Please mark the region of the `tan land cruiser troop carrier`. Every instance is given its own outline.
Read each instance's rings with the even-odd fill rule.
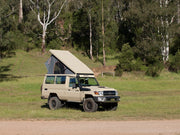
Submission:
[[[118,101],[120,101],[117,90],[110,88],[100,86],[95,77],[94,78],[94,73],[83,63],[68,51],[54,50],[50,50],[51,54],[52,54],[50,58],[46,63],[46,66],[48,70],[48,72],[45,76],[43,84],[41,88],[41,98],[44,99],[48,99],[48,104],[50,109],[54,110],[60,108],[67,102],[74,102],[82,104],[85,112],[93,112],[97,111],[98,107],[101,106],[105,109],[110,110],[116,110],[118,105]]]

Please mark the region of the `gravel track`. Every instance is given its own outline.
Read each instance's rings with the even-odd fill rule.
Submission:
[[[163,120],[141,121],[38,121],[34,120],[30,121],[17,121],[11,120],[13,121],[0,121],[0,135],[94,135],[146,135],[180,135],[180,120]]]

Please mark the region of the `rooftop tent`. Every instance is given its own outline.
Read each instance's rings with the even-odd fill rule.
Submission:
[[[48,61],[45,64],[48,70],[48,74],[89,74],[93,75],[94,74],[92,70],[90,69],[83,63],[71,53],[69,51],[55,50],[50,50],[51,55],[52,54]]]
[[[51,55],[51,56],[45,64],[48,71],[48,74],[75,74],[61,62],[53,55]]]

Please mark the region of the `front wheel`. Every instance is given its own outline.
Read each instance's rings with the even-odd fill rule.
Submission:
[[[60,100],[56,97],[51,97],[49,100],[49,107],[51,110],[55,110],[61,107],[62,105]]]
[[[93,112],[97,111],[98,108],[98,104],[95,102],[93,98],[88,98],[84,100],[83,104],[83,108],[85,112]]]

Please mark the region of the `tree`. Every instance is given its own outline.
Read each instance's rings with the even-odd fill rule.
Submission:
[[[89,42],[90,46],[89,44],[90,48],[89,46],[89,52],[91,60],[94,60],[93,55],[93,51],[92,38],[93,34],[92,36],[92,20],[93,10],[93,6],[94,8],[96,4],[97,6],[97,4],[96,0],[89,0],[85,2],[85,7],[87,10],[89,21],[89,33],[90,31],[89,36]]]
[[[88,15],[85,9],[84,8],[80,8],[80,9],[74,12],[73,15],[72,32],[72,34],[73,46],[77,47],[77,48],[82,50],[86,52],[87,56],[89,53],[89,32],[90,34],[89,29]]]
[[[19,23],[22,23],[23,19],[23,5],[22,0],[20,0],[19,9]]]
[[[178,0],[177,3],[177,23],[180,24],[180,1]]]
[[[88,1],[84,1],[80,2],[82,3],[82,8],[87,12],[89,24],[89,53],[91,60],[94,60],[93,53],[93,25],[92,27],[93,23],[93,20],[95,12],[94,10],[96,9],[98,2],[97,4],[97,0],[86,0]]]
[[[103,64],[105,67],[106,63],[106,59],[105,46],[105,40],[104,42],[105,38],[105,34],[104,23],[104,5],[103,0],[102,1],[102,38],[103,52]]]
[[[159,0],[160,10],[161,10],[160,14],[160,18],[159,19],[161,23],[161,25],[159,29],[159,33],[161,36],[163,47],[162,45],[161,51],[162,49],[162,54],[164,63],[166,63],[169,59],[169,55],[170,41],[171,35],[169,29],[170,31],[170,26],[175,22],[174,19],[176,15],[176,9],[172,7],[174,7],[176,3],[172,0]]]
[[[13,1],[1,0],[0,3],[1,7],[0,5],[0,59],[4,57],[5,57],[9,56],[14,55],[14,49],[16,49],[16,48],[15,44],[12,44],[10,40],[11,40],[11,36],[16,36],[15,32],[16,32],[17,31],[18,21],[16,18],[16,3]],[[14,32],[12,32],[13,30]]]
[[[46,0],[46,2],[42,3],[39,2],[39,0],[37,0],[36,4],[34,1],[30,0],[32,4],[36,7],[37,11],[37,15],[38,21],[41,25],[43,28],[42,39],[42,43],[41,50],[43,54],[45,51],[45,45],[46,33],[48,25],[50,25],[53,21],[57,19],[57,18],[60,14],[63,8],[67,1],[68,0],[64,0],[63,4],[61,5],[59,10],[57,14],[56,13],[55,11],[53,17],[52,16],[52,12],[51,8],[53,4],[54,6],[55,0],[53,0],[51,3],[50,0]],[[39,11],[43,10],[43,15],[41,15],[41,12]],[[41,7],[43,9],[40,9],[40,4],[42,4]]]

